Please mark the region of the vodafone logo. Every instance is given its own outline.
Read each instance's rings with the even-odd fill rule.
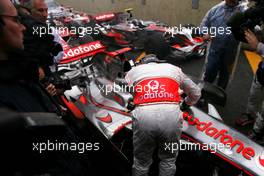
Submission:
[[[256,161],[257,167],[263,170],[264,170],[264,150],[261,155],[258,157],[256,157]]]
[[[158,91],[159,87],[159,82],[155,80],[151,80],[147,85],[149,89],[149,90],[156,91],[154,90]]]
[[[88,44],[82,45],[81,45],[77,47],[72,48],[65,51],[64,50],[64,55],[63,59],[67,59],[79,56],[84,54],[89,53],[96,50],[104,48],[104,47],[98,40],[97,42],[93,42]]]
[[[139,100],[144,101],[142,100],[155,99],[164,99],[162,98],[172,99],[174,98],[174,94],[173,93],[163,92],[153,92],[151,93],[147,93],[143,95],[142,94],[139,98]]]
[[[134,102],[136,105],[139,104],[149,103],[162,102],[177,102],[177,104],[180,100],[180,97],[178,93],[179,87],[178,83],[173,79],[172,78],[162,77],[158,77],[156,78],[152,78],[144,79],[139,82],[135,85],[135,91]]]
[[[108,14],[106,14],[100,15],[95,17],[96,20],[101,21],[110,19],[114,17],[115,15],[112,13]]]
[[[255,156],[255,150],[251,146],[247,146],[244,142],[230,135],[226,129],[219,129],[215,126],[214,126],[213,122],[207,121],[209,122],[205,122],[201,121],[197,118],[192,116],[185,112],[183,114],[183,119],[187,121],[189,126],[194,126],[199,132],[203,133],[209,137],[219,141],[221,143],[225,145],[229,144],[231,149],[232,150],[238,154],[241,154],[245,159],[250,160],[254,158]],[[261,157],[263,159],[260,159],[261,162],[264,166],[263,158]],[[260,163],[259,160],[258,163]]]

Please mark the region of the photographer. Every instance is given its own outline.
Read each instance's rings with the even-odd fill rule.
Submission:
[[[30,11],[30,15],[21,14],[23,20],[22,22],[26,27],[27,29],[25,33],[24,46],[25,44],[25,53],[27,57],[34,59],[38,62],[43,69],[46,75],[49,76],[51,73],[50,66],[55,64],[54,59],[62,50],[61,45],[56,41],[54,41],[55,37],[52,34],[52,30],[46,23],[48,13],[47,12],[48,8],[44,0],[32,0],[27,3],[23,5]]]
[[[4,106],[16,111],[23,112],[57,112],[55,106],[51,103],[50,103],[49,99],[38,85],[38,65],[34,62],[24,58],[25,57],[20,57],[19,53],[24,49],[23,42],[23,33],[25,30],[25,26],[21,24],[19,19],[17,15],[17,12],[13,5],[7,0],[6,0],[0,4],[2,6],[4,6],[0,10],[1,19],[0,20],[0,75],[0,106]],[[16,52],[16,56],[10,54]]]
[[[257,71],[253,79],[248,100],[247,106],[247,110],[240,118],[235,121],[238,126],[245,126],[249,124],[254,124],[253,130],[249,137],[258,142],[264,144],[263,138],[264,130],[264,107],[262,107],[264,96],[263,88],[264,86],[264,66],[263,61],[259,63]],[[253,32],[255,32],[256,26],[263,24],[264,18],[264,0],[251,0],[255,2],[255,5],[250,8],[243,13],[238,13],[231,17],[228,24],[232,29],[232,31],[236,39],[243,42],[247,42],[255,51],[263,57],[264,55],[264,44],[260,41],[263,39],[257,37]]]
[[[245,37],[248,43],[252,48],[252,49],[256,50],[258,54],[260,54],[263,58],[264,54],[264,45],[261,41],[260,43],[259,41],[255,34],[250,30],[246,30],[245,33]]]
[[[250,91],[250,94],[248,100],[246,113],[242,113],[242,118],[238,119],[236,123],[239,125],[246,124],[254,123],[253,129],[249,137],[257,142],[261,144],[264,144],[263,136],[264,132],[264,107],[262,107],[264,100],[264,66],[263,62],[264,61],[260,62],[255,76],[254,76]],[[246,30],[245,33],[245,38],[249,44],[253,49],[257,51],[257,53],[261,55],[263,59],[264,53],[264,44],[258,40],[258,39],[254,33],[250,30]]]
[[[25,48],[25,57],[30,58],[39,63],[39,72],[40,80],[43,84],[51,96],[55,96],[57,93],[57,86],[54,82],[50,82],[53,78],[53,72],[56,71],[56,64],[62,59],[63,55],[63,50],[61,45],[59,42],[60,38],[54,29],[49,27],[46,23],[48,15],[48,8],[44,0],[31,0],[28,2],[23,4],[25,8],[29,9],[30,15],[21,14],[23,20],[23,24],[25,25],[27,29],[25,33],[25,38],[24,42]],[[40,35],[40,31],[46,31],[44,34]]]
[[[0,3],[0,109],[1,119],[0,123],[1,141],[1,163],[3,163],[1,169],[1,175],[18,175],[22,176],[41,175],[61,175],[65,176],[88,175],[88,161],[81,160],[80,156],[66,151],[59,152],[45,153],[45,155],[37,155],[32,148],[32,142],[38,142],[48,139],[59,139],[63,142],[78,142],[71,129],[63,124],[57,115],[61,115],[60,110],[51,100],[49,96],[39,83],[38,64],[32,60],[21,56],[19,53],[23,53],[24,46],[23,43],[23,32],[27,29],[22,25],[16,9],[10,0],[1,0]],[[39,114],[34,121],[30,120],[28,124],[21,118],[19,114],[14,113],[14,111],[20,113],[55,113],[50,117],[50,121],[45,121],[45,119],[41,119],[42,124],[37,131],[35,120],[39,118]],[[53,125],[48,130],[44,130],[44,126],[50,123]],[[63,126],[63,131],[60,127],[53,123],[55,121]],[[23,130],[29,126],[33,126],[28,131]],[[51,131],[51,128],[53,133],[48,134],[44,133]],[[24,119],[30,119],[27,115]],[[1,110],[7,108],[11,110]]]

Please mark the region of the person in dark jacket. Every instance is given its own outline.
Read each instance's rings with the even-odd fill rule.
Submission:
[[[38,154],[32,147],[33,143],[51,141],[57,141],[67,143],[78,143],[79,141],[69,126],[65,124],[59,116],[60,112],[56,105],[52,100],[48,93],[39,83],[38,63],[19,55],[24,48],[23,41],[23,33],[25,30],[25,26],[21,24],[16,9],[10,0],[1,0],[0,3],[0,110],[1,118],[0,116],[1,147],[0,151],[1,159],[1,163],[4,163],[1,168],[1,175],[19,175],[23,176],[38,175],[61,175],[65,176],[88,175],[89,162],[80,158],[80,156],[70,151],[57,151],[47,152],[43,155]],[[29,124],[25,124],[20,114],[25,113],[32,113],[30,112],[52,113],[51,123],[54,121],[60,122],[63,128],[53,127],[48,130],[44,128],[46,123],[39,127],[41,129],[36,129],[36,124],[34,120],[30,120]],[[3,135],[7,128],[13,136],[9,134]],[[12,163],[6,162],[5,157],[8,156],[8,160],[14,161]],[[17,117],[12,120],[14,112]],[[25,129],[31,125],[35,128]],[[25,132],[22,136],[21,131]],[[8,124],[12,125],[6,128]],[[45,121],[44,117],[41,122]],[[58,115],[54,114],[55,111]],[[49,132],[53,129],[52,133]]]
[[[50,27],[46,24],[47,16],[47,6],[44,0],[32,0],[17,6],[18,11],[22,21],[23,25],[25,25],[26,29],[24,37],[24,42],[25,49],[20,55],[26,59],[38,63],[39,67],[40,77],[45,88],[49,93],[52,96],[56,97],[57,93],[56,85],[49,81],[53,75],[51,69],[51,65],[54,69],[52,70],[55,71],[55,62],[57,61],[59,53],[63,52],[62,47],[56,39],[56,43],[54,37],[54,36]]]
[[[33,62],[27,61],[20,58],[15,58],[10,54],[15,52],[17,53],[21,52],[24,48],[23,41],[23,32],[25,31],[25,27],[20,23],[17,12],[13,5],[10,3],[5,2],[6,0],[1,3],[0,18],[1,16],[0,23],[0,78],[0,106],[4,106],[16,111],[25,112],[54,112],[55,110],[54,106],[49,103],[48,98],[42,90],[38,83],[38,69],[37,65]]]
[[[28,55],[27,56],[38,60],[46,75],[48,76],[52,73],[49,67],[55,64],[56,58],[55,58],[59,53],[63,51],[62,47],[58,41],[54,41],[54,37],[53,33],[54,29],[47,25],[46,23],[48,15],[48,9],[47,5],[44,0],[31,0],[23,5],[30,11],[30,15],[24,15],[23,23],[26,27],[24,44],[25,46],[25,51]]]
[[[0,106],[4,106],[16,111],[21,112],[57,112],[56,107],[51,103],[47,94],[38,83],[39,76],[38,69],[38,63],[26,58],[27,57],[20,56],[20,54],[24,48],[23,41],[24,38],[23,33],[26,29],[24,25],[22,25],[20,19],[16,10],[12,3],[8,3],[4,1],[0,5],[1,5],[0,14]]]

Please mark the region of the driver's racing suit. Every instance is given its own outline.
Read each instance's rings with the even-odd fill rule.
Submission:
[[[133,138],[134,154],[133,175],[147,175],[150,166],[152,162],[152,155],[155,148],[158,147],[158,156],[160,160],[159,167],[160,176],[171,176],[175,174],[176,168],[175,164],[178,152],[167,148],[166,146],[173,145],[178,145],[181,133],[182,123],[182,115],[179,104],[181,99],[179,92],[180,88],[186,93],[185,104],[192,105],[197,102],[201,94],[200,88],[177,67],[166,63],[152,63],[144,64],[134,67],[127,73],[126,78],[128,85],[133,87],[134,100],[135,108],[133,112]]]

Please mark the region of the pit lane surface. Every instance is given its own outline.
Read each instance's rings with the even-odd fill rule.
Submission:
[[[230,82],[228,86],[226,91],[227,95],[227,102],[225,107],[217,106],[216,107],[219,112],[225,123],[229,125],[246,134],[248,134],[249,130],[252,129],[252,126],[248,126],[243,128],[235,126],[235,120],[240,116],[242,112],[245,112],[246,108],[247,100],[253,76],[260,60],[261,60],[259,56],[252,52],[242,49],[239,55],[237,66],[233,78]],[[201,78],[203,68],[205,59],[195,59],[180,63],[174,62],[170,62],[181,67],[186,74],[197,77]]]

